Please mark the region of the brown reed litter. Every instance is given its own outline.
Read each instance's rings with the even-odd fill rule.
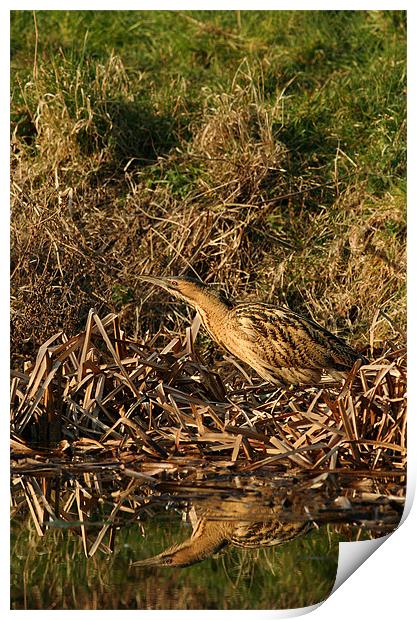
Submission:
[[[102,319],[91,309],[83,332],[71,338],[58,331],[40,347],[35,362],[26,362],[22,370],[11,372],[11,459],[13,515],[28,508],[39,536],[55,523],[65,523],[81,534],[86,555],[93,555],[98,548],[108,552],[113,547],[115,531],[120,525],[143,519],[167,504],[183,507],[191,502],[218,504],[220,519],[228,501],[252,501],[259,512],[264,505],[280,507],[280,520],[308,519],[319,525],[328,522],[351,523],[367,528],[374,536],[392,530],[400,520],[405,494],[406,460],[406,349],[393,345],[349,378],[344,390],[339,384],[301,389],[277,389],[253,379],[231,359],[210,369],[193,348],[199,325],[197,319],[186,330],[185,340],[162,331],[137,341],[126,336],[115,313]]]

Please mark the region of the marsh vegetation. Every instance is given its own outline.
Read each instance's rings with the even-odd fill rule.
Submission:
[[[328,596],[334,580],[338,541],[380,535],[397,527],[404,499],[406,451],[405,144],[406,26],[404,11],[12,11],[11,16],[11,177],[12,527],[12,605],[16,608],[160,608],[171,600],[179,608],[283,608],[311,604]],[[231,298],[284,304],[324,325],[367,355],[372,364],[356,371],[343,395],[338,385],[276,390],[225,356],[194,323],[192,311],[137,281],[140,274],[197,276],[224,289]],[[222,557],[174,573],[125,571],[127,563],[177,542],[159,520],[166,507],[180,512],[191,502],[245,498],[248,492],[274,504],[288,521],[306,515],[320,528],[277,549],[250,551],[232,548]],[[153,599],[156,573],[160,592],[175,593]]]

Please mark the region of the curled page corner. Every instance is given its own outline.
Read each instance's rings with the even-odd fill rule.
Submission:
[[[373,554],[392,534],[391,533],[384,536],[371,540],[344,542],[339,543],[339,553],[338,566],[335,581],[330,596]]]
[[[409,514],[413,503],[415,492],[415,481],[408,478],[405,504],[401,520],[397,528],[388,534],[372,540],[343,542],[339,543],[339,556],[336,577],[330,596],[386,541],[390,536],[395,535],[395,531],[402,526]]]

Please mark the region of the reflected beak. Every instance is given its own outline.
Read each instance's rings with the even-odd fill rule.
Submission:
[[[148,558],[143,560],[137,561],[132,563],[131,566],[139,566],[143,567],[148,566],[164,566],[164,558],[161,558],[158,554],[158,556]]]

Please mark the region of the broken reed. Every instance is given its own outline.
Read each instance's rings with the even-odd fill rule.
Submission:
[[[379,532],[391,531],[398,523],[405,494],[406,422],[406,373],[405,348],[392,347],[368,366],[353,369],[345,387],[331,385],[298,389],[273,389],[265,383],[256,383],[232,360],[216,369],[208,368],[193,349],[200,324],[196,316],[183,341],[163,331],[137,342],[125,336],[116,313],[102,319],[91,309],[84,332],[70,338],[61,332],[54,334],[39,349],[35,362],[26,362],[23,371],[12,371],[11,400],[13,514],[28,509],[39,536],[49,527],[72,527],[82,535],[85,554],[112,550],[116,526],[142,519],[169,501],[219,501],[223,508],[229,497],[255,500],[262,513],[262,501],[281,503],[283,519],[311,518],[320,523],[332,521],[365,524]],[[99,533],[90,541],[91,529],[99,527]],[[162,348],[158,344],[162,337],[169,341]]]

